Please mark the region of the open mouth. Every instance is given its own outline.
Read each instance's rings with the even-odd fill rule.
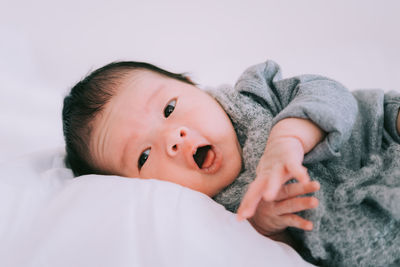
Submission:
[[[198,147],[194,155],[193,156],[194,160],[200,169],[205,169],[211,167],[214,162],[216,155],[214,151],[213,150],[211,145],[208,145],[204,146]]]

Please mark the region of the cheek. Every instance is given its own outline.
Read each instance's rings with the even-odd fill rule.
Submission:
[[[220,135],[221,133],[225,133],[230,122],[228,117],[218,109],[212,106],[197,106],[199,107],[194,107],[187,111],[186,114],[190,114],[190,116],[186,115],[187,122],[188,126],[191,126],[196,129],[205,134],[210,133]]]
[[[173,162],[172,162],[167,159],[154,158],[142,172],[143,177],[148,179],[152,178],[153,179],[163,180],[172,182],[182,184],[183,179],[188,170],[187,170],[181,166],[177,165]]]
[[[181,165],[177,165],[173,163],[164,163],[160,162],[155,165],[151,166],[151,170],[149,170],[147,174],[149,176],[146,178],[151,178],[159,180],[171,182],[194,190],[201,191],[200,188],[202,183],[202,179],[200,175],[196,171],[188,169]]]

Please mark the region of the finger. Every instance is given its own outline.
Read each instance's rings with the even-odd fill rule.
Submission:
[[[268,179],[264,178],[257,178],[249,185],[248,189],[243,198],[237,212],[237,218],[238,220],[242,220],[250,217],[254,214],[256,209],[259,202],[262,197],[263,192]]]
[[[292,176],[294,178],[300,182],[303,183],[309,182],[310,180],[310,178],[307,169],[303,166],[295,163],[293,164],[288,164],[287,163],[286,168],[288,171]]]
[[[311,193],[318,191],[320,188],[320,183],[316,181],[312,181],[308,183],[292,183],[282,186],[277,196],[276,201],[279,201]]]
[[[298,215],[292,214],[281,215],[281,223],[285,224],[288,227],[292,227],[302,229],[306,231],[311,231],[313,228],[313,223],[310,221],[306,220]]]
[[[317,198],[313,197],[297,197],[295,198],[294,198],[282,201],[275,204],[275,209],[276,207],[277,214],[286,214],[293,213],[305,210],[316,208],[319,204],[319,202]]]
[[[280,173],[279,168],[274,168],[270,173],[265,182],[264,191],[262,196],[265,201],[274,201],[279,193],[280,189],[286,181],[282,175],[282,173]]]

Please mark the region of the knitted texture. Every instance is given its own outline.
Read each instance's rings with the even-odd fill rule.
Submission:
[[[315,159],[311,163],[305,164],[312,179],[321,182],[321,189],[314,194],[320,201],[319,208],[300,212],[301,216],[314,222],[314,230],[307,232],[290,228],[293,238],[303,245],[302,256],[312,263],[324,266],[400,266],[400,145],[395,142],[393,137],[398,134],[384,130],[383,123],[396,116],[399,104],[398,95],[391,98],[390,105],[384,105],[384,92],[373,90],[353,93],[359,108],[353,128],[350,128],[351,136],[344,140],[339,149],[329,159],[323,158],[320,162]],[[241,173],[234,182],[213,198],[231,211],[235,212],[248,186],[255,178],[255,171],[259,160],[264,151],[266,142],[276,116],[259,98],[259,95],[250,94],[228,86],[223,86],[216,89],[206,89],[223,107],[232,121],[242,148],[243,165]],[[396,114],[384,114],[386,106],[394,110]],[[393,108],[394,102],[397,106],[397,110]],[[324,151],[321,155],[327,155]]]
[[[303,257],[315,264],[323,266],[387,266],[391,264],[400,263],[400,180],[400,144],[391,144],[389,148],[380,155],[372,155],[364,167],[356,171],[341,167],[334,162],[316,163],[308,166],[310,176],[321,183],[321,190],[314,194],[320,201],[319,208],[300,213],[300,215],[314,223],[314,231],[306,232],[295,229],[290,229],[293,236],[307,249],[303,251]]]
[[[272,126],[272,114],[260,105],[256,103],[250,98],[235,91],[230,86],[222,86],[216,90],[208,89],[208,92],[218,100],[224,108],[232,121],[240,144],[242,149],[242,167],[241,172],[235,181],[213,198],[219,203],[225,206],[226,209],[235,212],[237,209],[249,184],[254,180],[256,174],[256,170],[259,160],[263,153],[268,135]]]

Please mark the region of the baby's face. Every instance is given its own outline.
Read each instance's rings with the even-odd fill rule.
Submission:
[[[212,197],[233,181],[239,173],[241,168],[241,156],[240,147],[230,119],[216,100],[195,86],[148,71],[135,71],[130,77],[125,79],[115,95],[93,122],[93,130],[90,147],[91,153],[98,167],[110,173],[128,177],[137,177],[145,179],[153,178],[173,182],[204,193]]]

